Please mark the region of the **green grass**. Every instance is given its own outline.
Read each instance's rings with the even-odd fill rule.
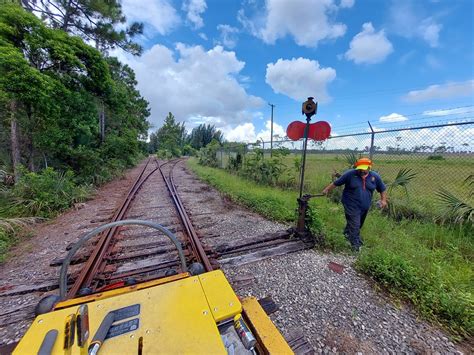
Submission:
[[[370,212],[362,232],[366,244],[356,262],[357,269],[370,276],[395,296],[410,300],[424,317],[441,323],[452,331],[455,336],[466,337],[474,335],[474,311],[473,284],[474,276],[472,260],[474,249],[472,236],[465,230],[453,229],[426,222],[408,221],[396,222],[382,215],[378,210]],[[273,220],[292,223],[295,215],[297,192],[272,188],[255,184],[221,170],[201,166],[193,159],[189,159],[188,164],[200,178],[214,186],[232,199]],[[324,248],[339,252],[349,252],[349,247],[341,233],[345,223],[342,205],[333,203],[324,197],[310,200],[323,222]]]
[[[401,168],[406,168],[417,174],[416,178],[411,181],[408,188],[410,199],[406,200],[403,190],[394,191],[391,197],[398,199],[405,209],[414,211],[416,216],[424,216],[428,219],[435,217],[440,210],[436,193],[440,188],[444,188],[461,198],[467,195],[468,187],[463,182],[474,170],[474,161],[473,156],[462,156],[446,155],[443,160],[428,160],[429,155],[396,155],[382,154],[374,155],[374,170],[380,174],[385,182],[392,182]],[[331,175],[335,170],[341,173],[348,169],[344,154],[326,153],[320,153],[307,154],[305,177],[305,190],[312,193],[321,191],[331,180]],[[290,154],[284,158],[284,162],[293,172],[296,182],[300,173],[294,169],[294,161],[296,156],[300,157],[301,155]],[[223,153],[222,162],[224,167],[228,159],[227,155]],[[222,157],[218,154],[219,165]]]

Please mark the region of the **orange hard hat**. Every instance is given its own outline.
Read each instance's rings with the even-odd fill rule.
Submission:
[[[354,165],[355,169],[362,170],[367,170],[371,168],[372,166],[372,162],[370,159],[366,158],[360,158]]]

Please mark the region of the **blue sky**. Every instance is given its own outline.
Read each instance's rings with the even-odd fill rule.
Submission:
[[[269,139],[270,103],[276,105],[274,111],[275,133],[283,137],[288,123],[301,119],[301,103],[309,96],[314,96],[319,103],[319,110],[315,120],[327,120],[332,126],[335,134],[366,130],[368,119],[378,129],[426,123],[474,118],[474,43],[473,38],[474,2],[470,0],[259,0],[232,1],[228,0],[123,0],[123,8],[128,20],[145,22],[145,33],[138,41],[146,47],[142,57],[133,57],[118,51],[112,53],[135,69],[140,91],[151,104],[151,123],[158,129],[169,110],[190,130],[201,123],[210,123],[222,130],[229,141],[254,141],[258,138]]]

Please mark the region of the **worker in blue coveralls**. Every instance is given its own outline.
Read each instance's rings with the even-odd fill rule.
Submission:
[[[360,232],[372,202],[372,196],[375,189],[380,193],[381,199],[378,204],[380,208],[385,208],[387,204],[386,188],[380,176],[376,173],[370,170],[372,166],[371,160],[367,158],[361,158],[355,163],[354,168],[347,171],[331,184],[324,188],[323,193],[327,195],[332,190],[336,187],[344,185],[342,197],[342,202],[344,206],[346,221],[344,232],[345,237],[349,240],[354,251],[359,251],[363,243],[361,239]]]

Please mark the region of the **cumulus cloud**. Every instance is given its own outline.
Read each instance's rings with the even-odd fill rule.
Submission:
[[[176,117],[178,121],[185,121],[191,126],[206,122],[214,123],[218,128],[227,125],[234,125],[247,121],[252,118],[251,111],[263,105],[264,101],[258,97],[249,95],[239,82],[237,78],[245,63],[238,60],[234,52],[224,50],[220,45],[208,50],[200,46],[189,46],[179,43],[173,50],[161,45],[155,45],[139,58],[121,54],[120,60],[131,66],[135,71],[140,92],[150,103],[151,109],[150,122],[156,126],[160,126],[168,112],[172,112]]]
[[[183,2],[182,9],[184,11],[187,13],[186,18],[191,25],[194,29],[198,29],[204,26],[203,20],[201,16],[205,11],[207,9],[207,5],[205,0],[188,0]]]
[[[389,54],[393,52],[393,47],[390,41],[385,37],[385,30],[375,31],[372,23],[368,22],[363,24],[363,30],[355,36],[350,43],[350,49],[345,54],[346,59],[351,60],[358,64],[364,63],[371,64],[382,62]]]
[[[408,118],[400,114],[396,113],[393,113],[385,116],[381,116],[379,119],[380,122],[397,122],[404,121],[408,120]]]
[[[457,97],[471,96],[474,95],[474,80],[470,80],[463,82],[456,82],[436,85],[432,85],[422,90],[417,90],[411,91],[402,97],[403,100],[409,102],[419,102],[432,100],[437,99],[447,99]]]
[[[225,24],[218,24],[217,29],[220,33],[220,38],[218,42],[220,44],[221,44],[226,47],[231,49],[235,47],[237,43],[238,37],[239,29]]]
[[[439,44],[439,34],[443,27],[441,24],[437,23],[434,17],[426,17],[422,14],[426,13],[421,2],[416,2],[405,0],[394,0],[390,12],[390,27],[397,34],[407,38],[418,38],[427,42],[430,47],[437,47]]]
[[[267,0],[265,9],[261,10],[263,15],[258,14],[251,18],[246,16],[242,8],[239,12],[238,19],[245,28],[254,35],[262,39],[265,43],[274,44],[276,40],[283,38],[288,35],[292,36],[298,45],[310,47],[316,47],[320,41],[327,39],[335,39],[344,35],[346,31],[346,25],[342,23],[333,22],[339,8],[333,0],[294,0],[290,1],[272,0]],[[344,0],[340,3],[340,8],[347,8],[352,6],[354,1]]]
[[[176,27],[180,23],[180,19],[176,12],[175,8],[171,5],[169,0],[157,0],[153,1],[141,0],[124,0],[121,2],[123,13],[125,13],[128,21],[134,21],[143,22],[150,27],[152,31],[164,35],[168,33]]]
[[[280,58],[276,63],[271,63],[267,64],[266,77],[266,81],[276,93],[281,93],[301,102],[309,96],[314,96],[318,102],[327,102],[330,98],[327,92],[326,86],[336,78],[336,70],[330,67],[322,68],[318,61],[308,59],[300,57],[296,59],[286,60]]]
[[[229,141],[238,142],[245,142],[250,143],[255,142],[258,140],[262,140],[266,142],[270,142],[271,128],[271,121],[267,120],[265,124],[265,128],[257,132],[253,123],[248,122],[240,124],[233,128],[229,127],[225,127],[222,129],[225,139]],[[285,129],[280,125],[274,122],[273,127],[273,131],[274,141],[277,138],[283,138],[286,134]]]

